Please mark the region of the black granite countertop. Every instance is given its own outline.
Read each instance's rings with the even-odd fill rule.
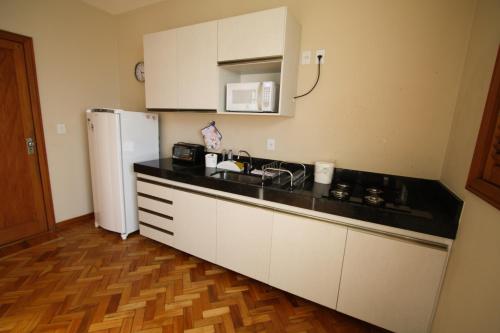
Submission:
[[[450,191],[439,181],[382,174],[335,168],[334,183],[341,181],[358,184],[365,186],[405,186],[408,190],[408,205],[412,210],[403,211],[386,207],[373,207],[360,203],[341,201],[325,196],[329,191],[330,186],[314,183],[311,177],[300,186],[292,191],[265,186],[245,184],[217,179],[210,176],[215,170],[200,166],[196,166],[176,163],[170,158],[148,161],[134,164],[134,171],[143,174],[188,184],[259,199],[330,214],[342,216],[355,219],[451,239],[455,238],[463,202]],[[307,165],[309,172],[314,166]]]

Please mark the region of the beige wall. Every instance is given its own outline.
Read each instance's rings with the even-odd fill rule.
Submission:
[[[445,153],[474,7],[474,0],[376,1],[302,0],[170,0],[118,16],[120,80],[121,103],[123,108],[144,109],[144,86],[134,81],[132,73],[134,64],[142,58],[142,34],[287,4],[302,26],[302,49],[326,48],[326,60],[319,85],[311,95],[298,101],[295,117],[281,119],[253,116],[182,114],[162,114],[162,154],[169,154],[172,144],[177,141],[203,142],[199,130],[213,118],[224,135],[224,148],[246,149],[256,156],[307,162],[318,160],[336,160],[338,166],[350,168],[429,178],[439,178]],[[308,89],[314,81],[316,68],[313,64],[299,67],[299,92]],[[276,138],[276,152],[267,152],[265,146],[266,138]]]
[[[466,180],[484,108],[496,55],[500,42],[500,0],[479,0],[459,94],[442,176],[442,180],[465,201],[458,234],[452,253],[434,325],[434,332],[485,332],[500,332],[500,211],[485,202],[465,189]]]
[[[113,17],[75,0],[0,0],[0,29],[33,37],[43,120],[52,190],[55,208],[56,220],[60,221],[92,212],[91,190],[90,185],[87,140],[84,116],[84,110],[90,106],[118,106],[119,102],[118,68],[116,60],[117,44]],[[67,135],[56,135],[56,123],[65,123],[67,127]]]

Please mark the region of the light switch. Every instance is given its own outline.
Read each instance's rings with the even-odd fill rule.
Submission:
[[[310,50],[306,50],[302,52],[301,64],[307,65],[305,64],[310,64],[311,60],[311,52]]]
[[[267,150],[270,151],[274,151],[276,147],[275,146],[276,143],[274,138],[268,138],[267,141]]]
[[[57,125],[57,134],[66,134],[66,125],[62,123],[58,124]]]

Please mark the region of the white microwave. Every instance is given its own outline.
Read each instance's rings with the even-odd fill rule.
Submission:
[[[272,81],[265,81],[263,82],[228,83],[226,87],[226,110],[236,112],[277,112],[277,105],[279,85]]]

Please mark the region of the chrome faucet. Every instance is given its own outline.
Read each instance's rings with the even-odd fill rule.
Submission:
[[[230,161],[234,160],[233,159],[233,151],[230,149],[227,153],[227,159]]]
[[[225,161],[226,159],[227,150],[225,149],[224,148],[221,152],[222,157],[222,161]]]
[[[240,150],[238,151],[237,160],[239,160],[242,153],[246,154],[248,156],[249,160],[249,170],[251,170],[253,165],[252,162],[252,158],[248,151],[244,150]]]

